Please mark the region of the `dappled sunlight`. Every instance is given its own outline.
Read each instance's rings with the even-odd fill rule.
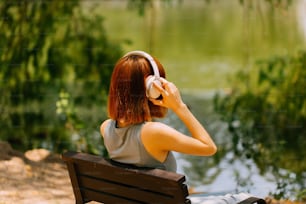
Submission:
[[[72,189],[66,165],[63,163],[58,155],[52,155],[48,158],[34,162],[26,159],[23,154],[12,149],[9,144],[0,142],[0,149],[4,149],[7,151],[0,151],[0,203],[24,203],[22,204],[45,203],[52,204],[61,203],[70,204],[75,203]]]

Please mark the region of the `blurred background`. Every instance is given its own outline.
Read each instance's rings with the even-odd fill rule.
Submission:
[[[260,196],[272,195],[277,198],[306,200],[306,139],[306,102],[305,98],[306,80],[306,0],[215,0],[114,0],[34,1],[0,0],[0,140],[7,141],[16,149],[22,151],[37,148],[44,148],[56,153],[61,153],[66,150],[74,150],[107,156],[99,131],[99,127],[102,121],[107,118],[106,107],[107,95],[110,78],[114,64],[125,53],[132,50],[143,50],[158,58],[165,67],[168,79],[176,84],[182,92],[183,99],[217,142],[219,152],[213,157],[198,157],[176,154],[179,164],[179,172],[186,174],[189,186],[200,192],[213,194],[245,191]],[[170,112],[163,122],[187,133],[187,131],[175,115]]]

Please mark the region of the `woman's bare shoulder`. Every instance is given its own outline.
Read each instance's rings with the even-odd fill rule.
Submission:
[[[104,121],[103,121],[101,125],[100,126],[100,133],[103,137],[104,133],[105,127],[108,125],[111,120],[112,119],[108,119]]]
[[[173,133],[174,129],[166,124],[165,124],[161,122],[146,122],[142,130],[142,134],[151,137],[149,136],[154,136],[155,140],[157,136],[164,136],[169,134],[170,133],[174,134]]]
[[[144,126],[144,130],[147,131],[151,131],[156,132],[157,130],[157,132],[161,130],[161,129],[168,128],[169,126],[161,122],[146,122]]]

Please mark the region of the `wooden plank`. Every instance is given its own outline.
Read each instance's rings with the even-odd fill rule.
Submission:
[[[131,200],[124,199],[116,196],[115,195],[111,195],[105,194],[91,190],[87,189],[81,189],[82,193],[84,196],[84,198],[91,198],[87,201],[91,201],[92,200],[100,202],[104,204],[144,204],[144,203]]]
[[[172,201],[168,203],[158,202],[160,201],[154,202],[150,201],[144,202],[137,201],[125,199],[120,198],[114,195],[109,195],[96,192],[91,190],[85,189],[81,189],[84,196],[85,197],[89,197],[95,201],[102,202],[100,203],[107,204],[191,204],[190,200],[188,199],[187,199],[184,201]]]
[[[81,203],[85,203],[84,202],[80,189],[77,176],[76,173],[74,164],[71,162],[67,162],[67,167],[70,177],[71,182],[73,189],[73,193],[74,191],[75,198],[77,202],[76,202],[77,204]]]

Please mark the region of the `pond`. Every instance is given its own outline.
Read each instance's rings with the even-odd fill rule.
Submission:
[[[137,1],[132,2],[153,2],[140,9],[127,4],[133,0],[91,1],[80,1],[87,21],[74,20],[72,24],[83,23],[85,32],[95,35],[100,39],[104,37],[104,33],[114,45],[122,45],[123,51],[144,50],[159,58],[166,70],[168,79],[176,84],[181,91],[184,101],[199,120],[207,129],[218,145],[218,153],[212,157],[199,157],[174,154],[178,160],[179,171],[187,176],[188,185],[197,191],[207,193],[223,193],[241,191],[247,191],[259,196],[266,196],[271,192],[281,194],[281,190],[292,189],[306,179],[305,165],[294,165],[295,169],[302,173],[302,179],[289,170],[290,165],[306,161],[296,159],[299,154],[295,145],[300,142],[289,141],[291,150],[281,155],[280,161],[287,165],[272,164],[273,158],[259,158],[263,160],[269,159],[269,165],[263,170],[262,166],[266,162],[259,162],[253,157],[243,158],[234,154],[233,136],[229,133],[227,125],[214,110],[214,97],[216,93],[229,93],[239,80],[235,75],[239,70],[252,75],[256,70],[255,62],[259,59],[266,59],[278,55],[294,55],[297,51],[306,49],[306,1],[273,0],[251,1],[234,0],[230,1],[188,0],[167,0]],[[92,62],[91,69],[87,65],[86,56],[92,45],[92,38],[85,40],[80,34],[77,42],[70,36],[76,36],[73,29],[66,40],[56,40],[62,29],[67,27],[67,18],[58,18],[59,22],[58,33],[49,37],[57,42],[50,49],[44,57],[38,57],[42,64],[47,63],[48,72],[40,76],[46,77],[45,81],[39,78],[27,81],[23,73],[35,74],[36,60],[29,59],[29,65],[33,61],[33,68],[27,64],[13,64],[0,71],[16,72],[18,77],[1,80],[2,104],[9,105],[1,107],[1,127],[0,140],[9,141],[16,149],[25,150],[32,148],[45,148],[55,152],[72,149],[100,154],[105,152],[99,131],[100,122],[107,117],[105,106],[107,92],[100,87],[107,87],[108,79],[97,77],[97,73],[107,76],[110,67],[120,53],[120,49],[112,46],[105,51],[103,45],[104,40],[93,41],[99,54],[96,61]],[[164,122],[183,132],[188,133],[184,126],[171,111]],[[11,94],[5,89],[16,83]],[[56,46],[66,47],[69,52],[63,52]],[[276,177],[273,173],[275,169],[283,176]],[[103,16],[103,27],[100,28],[100,16]],[[87,49],[74,51],[74,46]],[[100,61],[108,62],[100,69]],[[23,29],[31,25],[26,20]],[[66,75],[62,78],[55,78],[61,76],[61,71]],[[18,83],[19,77],[25,80]],[[86,26],[93,28],[88,32]],[[98,17],[91,13],[99,13]],[[98,21],[91,19],[93,15]],[[46,40],[46,48],[50,42]],[[47,58],[47,54],[53,54]],[[268,153],[274,152],[268,149]],[[16,30],[14,25],[11,29]]]
[[[156,0],[153,5],[146,7],[141,11],[134,9],[128,9],[127,1],[103,1],[96,5],[96,11],[103,13],[106,30],[111,40],[118,42],[124,42],[124,48],[126,52],[132,50],[143,50],[153,54],[162,62],[166,69],[168,79],[174,82],[181,90],[185,101],[197,117],[204,125],[215,139],[220,149],[227,151],[212,158],[194,157],[176,154],[179,164],[179,171],[187,175],[189,185],[194,187],[196,191],[208,193],[223,193],[241,191],[247,191],[259,196],[266,196],[271,192],[275,192],[278,187],[275,178],[269,172],[261,173],[252,158],[247,160],[235,157],[228,145],[231,136],[227,131],[226,124],[222,123],[217,115],[213,110],[212,98],[217,91],[225,92],[231,89],[232,83],[231,79],[238,70],[243,70],[251,74],[254,69],[253,65],[256,60],[270,57],[275,55],[292,54],[298,50],[306,48],[306,17],[305,7],[306,1],[295,1],[287,5],[285,0],[272,4],[267,1],[246,1],[242,4],[238,1],[210,1],[190,0],[188,1],[170,1],[166,3]],[[163,121],[186,133],[184,127],[174,115],[171,114]],[[284,174],[288,174],[291,179],[295,176],[283,168]]]
[[[206,91],[211,89],[215,90],[231,87],[227,78],[240,69],[251,69],[254,60],[280,54],[292,53],[298,49],[305,48],[305,35],[303,31],[305,27],[305,17],[297,14],[297,8],[302,7],[297,4],[291,4],[288,8],[279,6],[270,8],[270,4],[260,1],[251,5],[240,5],[238,1],[221,1],[213,2],[198,0],[192,0],[177,4],[161,5],[157,4],[154,8],[146,9],[145,14],[141,17],[136,10],[128,10],[125,1],[106,1],[99,7],[105,19],[104,22],[109,38],[118,42],[127,42],[124,47],[126,51],[141,49],[149,52],[158,57],[166,68],[168,78],[176,83],[181,89]]]

